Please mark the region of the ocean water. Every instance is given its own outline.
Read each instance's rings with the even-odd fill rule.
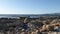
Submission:
[[[60,17],[60,15],[58,14],[0,14],[0,18],[3,17],[9,17],[13,18],[18,17],[26,17],[33,18],[37,18],[43,16],[55,16],[53,17],[57,16]]]
[[[7,14],[3,15],[5,14],[1,15],[0,13],[0,18],[12,18],[23,17],[35,18],[41,17],[39,16],[41,15],[27,15],[15,14]]]

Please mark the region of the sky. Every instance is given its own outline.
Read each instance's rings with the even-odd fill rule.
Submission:
[[[46,14],[49,13],[47,14],[52,13],[60,13],[60,0],[0,0],[0,14]]]

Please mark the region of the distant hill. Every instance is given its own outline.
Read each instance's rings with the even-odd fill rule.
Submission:
[[[29,16],[60,16],[60,13],[54,13],[52,14],[0,14],[0,16],[8,16],[12,17],[10,16],[15,17],[17,17],[24,16],[22,17],[26,16],[24,17]]]

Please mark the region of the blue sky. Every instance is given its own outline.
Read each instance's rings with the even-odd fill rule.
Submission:
[[[0,14],[40,14],[53,13],[60,13],[60,0],[0,0]]]

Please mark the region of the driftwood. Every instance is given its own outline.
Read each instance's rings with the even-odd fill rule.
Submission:
[[[43,25],[41,29],[40,27],[40,32],[47,31],[53,31],[56,26],[58,26],[59,28],[60,24],[59,23],[55,23],[55,24]]]

